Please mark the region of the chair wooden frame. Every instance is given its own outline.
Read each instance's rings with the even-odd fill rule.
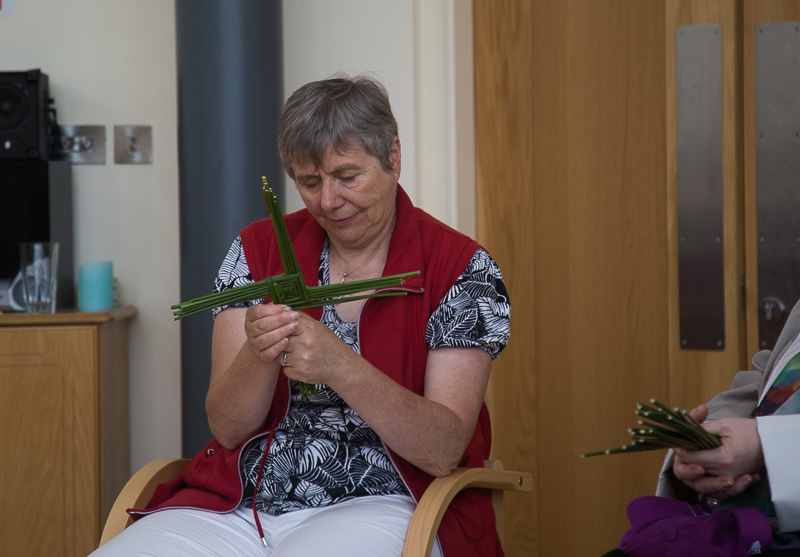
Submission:
[[[500,538],[503,542],[503,504],[502,495],[504,491],[531,492],[533,476],[529,473],[506,471],[498,460],[487,460],[485,468],[458,468],[448,476],[435,479],[423,495],[411,520],[402,557],[429,557],[440,522],[449,503],[462,490],[471,487],[494,489],[492,496]],[[117,498],[110,512],[101,536],[100,546],[118,534],[133,522],[126,509],[144,507],[152,496],[157,485],[177,477],[188,464],[189,459],[160,459],[145,465],[129,480]]]

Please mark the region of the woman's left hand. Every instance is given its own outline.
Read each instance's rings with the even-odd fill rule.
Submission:
[[[300,311],[299,326],[289,335],[289,343],[285,350],[287,366],[283,367],[286,377],[309,384],[330,384],[335,381],[335,375],[354,365],[354,360],[360,357],[334,334],[329,328],[319,321],[312,318]]]

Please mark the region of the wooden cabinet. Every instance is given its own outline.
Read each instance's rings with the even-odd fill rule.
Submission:
[[[129,476],[129,450],[127,348],[128,322],[137,312],[127,305],[108,313],[0,314],[0,454],[0,555],[84,557],[97,546],[103,522],[116,496]]]

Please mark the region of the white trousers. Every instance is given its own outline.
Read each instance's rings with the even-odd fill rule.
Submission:
[[[222,514],[190,509],[168,509],[143,517],[91,554],[92,557],[192,557],[205,556],[234,557],[238,556],[271,557],[383,557],[400,556],[415,504],[411,497],[400,495],[357,497],[329,507],[295,511],[277,516],[258,513],[268,547],[263,546],[258,533],[252,509],[242,507],[233,512]],[[442,557],[438,536],[432,552],[433,557]]]

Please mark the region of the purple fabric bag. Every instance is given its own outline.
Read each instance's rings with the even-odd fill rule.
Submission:
[[[744,557],[761,554],[769,548],[773,540],[772,533],[768,519],[762,511],[752,508],[721,508],[707,515],[696,505],[665,497],[645,496],[634,500],[626,507],[631,526],[620,543],[620,549],[631,557]]]

